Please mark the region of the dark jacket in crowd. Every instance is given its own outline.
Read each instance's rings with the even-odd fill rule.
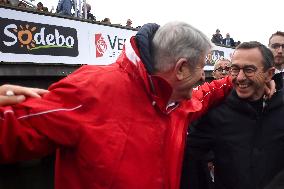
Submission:
[[[186,150],[184,156],[182,175],[181,180],[180,189],[214,189],[214,183],[208,167],[208,162],[214,162],[214,152],[210,151],[204,155],[198,160],[195,160],[194,163],[191,163],[188,158],[190,158],[188,153],[190,152]],[[195,126],[199,123],[199,121],[195,121],[189,126],[188,133],[189,134],[195,130]],[[190,177],[189,179],[189,175],[190,173]],[[193,170],[194,172],[191,171]]]
[[[87,14],[87,19],[91,20],[96,21],[96,17],[91,13],[89,11]]]
[[[283,88],[284,79],[284,75],[283,72],[279,72],[281,73],[276,73],[273,77],[272,79],[275,81],[276,85],[276,90],[279,90]]]
[[[223,38],[221,34],[213,34],[211,41],[216,44],[222,44],[223,42]]]
[[[224,38],[222,42],[222,44],[228,46],[233,47],[235,47],[235,43],[233,38],[229,38],[229,39],[228,38]],[[226,40],[228,40],[229,40],[229,44],[227,45]]]
[[[196,167],[194,163],[210,150],[214,151],[215,159],[215,187],[218,189],[262,189],[271,182],[271,181],[280,171],[284,169],[284,122],[283,124],[284,112],[283,91],[281,90],[275,93],[271,100],[265,102],[261,99],[256,102],[248,102],[239,98],[234,89],[224,102],[201,119],[193,132],[189,133],[186,150],[188,162],[184,164],[184,170],[188,170],[182,178],[185,179],[193,180]],[[191,189],[197,189],[193,187],[187,187]]]

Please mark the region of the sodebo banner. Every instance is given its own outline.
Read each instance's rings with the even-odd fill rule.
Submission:
[[[206,59],[205,70],[213,70],[215,62],[219,60],[220,59],[226,59],[231,60],[231,57],[234,51],[234,49],[226,47],[218,46],[214,46],[212,50],[207,54]]]
[[[125,41],[137,32],[137,31],[113,26],[107,26],[102,24],[86,22],[80,20],[58,17],[55,15],[49,15],[37,14],[36,12],[25,10],[19,10],[11,8],[0,7],[0,62],[29,62],[38,63],[75,64],[85,64],[96,65],[109,64],[115,61],[121,52]]]
[[[60,56],[65,56],[74,57],[78,56],[78,44],[77,33],[76,29],[72,28],[59,26],[36,23],[5,18],[1,18],[0,33],[0,51],[4,53],[23,54],[43,55]]]

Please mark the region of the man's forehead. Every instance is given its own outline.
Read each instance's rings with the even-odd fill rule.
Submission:
[[[278,35],[273,36],[270,40],[270,44],[277,43],[279,43],[284,44],[284,36]]]
[[[259,49],[257,48],[253,48],[249,49],[236,49],[234,53],[233,52],[232,60],[232,64],[240,63],[243,64],[248,64],[249,62],[250,66],[252,64],[256,64],[256,62],[262,61],[262,55]]]
[[[216,68],[223,65],[226,66],[230,64],[230,61],[228,60],[218,60],[214,66]]]

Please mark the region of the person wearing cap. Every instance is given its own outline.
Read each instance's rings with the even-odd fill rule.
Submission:
[[[211,41],[215,44],[223,45],[222,44],[223,39],[222,34],[221,34],[219,29],[217,29],[215,34],[213,34]]]

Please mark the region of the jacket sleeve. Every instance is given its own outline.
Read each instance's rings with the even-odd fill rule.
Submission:
[[[50,92],[46,94],[43,98],[31,98],[20,104],[12,106],[0,107],[0,163],[14,162],[20,160],[24,160],[42,157],[50,153],[60,146],[67,146],[72,147],[78,142],[80,134],[80,124],[83,119],[81,118],[83,106],[78,97],[81,95],[79,89],[72,84],[77,82],[73,80],[72,82],[65,78],[61,81],[55,84],[50,88]]]
[[[182,189],[189,188],[200,188],[200,183],[201,178],[204,178],[204,174],[207,173],[208,169],[207,164],[210,153],[213,148],[216,137],[215,133],[217,129],[214,126],[210,120],[208,114],[199,120],[195,122],[195,124],[190,127],[187,137],[187,144],[185,149],[185,153],[182,172],[181,187]]]
[[[232,88],[232,84],[231,77],[228,76],[224,78],[219,80],[213,80],[212,82],[208,83],[206,82],[202,85],[198,86],[198,87],[193,89],[192,96],[193,99],[197,100],[202,103],[202,107],[200,111],[194,113],[192,117],[192,121],[196,120],[197,119],[201,116],[205,114],[209,109],[215,106],[225,99],[225,98],[230,92]]]

